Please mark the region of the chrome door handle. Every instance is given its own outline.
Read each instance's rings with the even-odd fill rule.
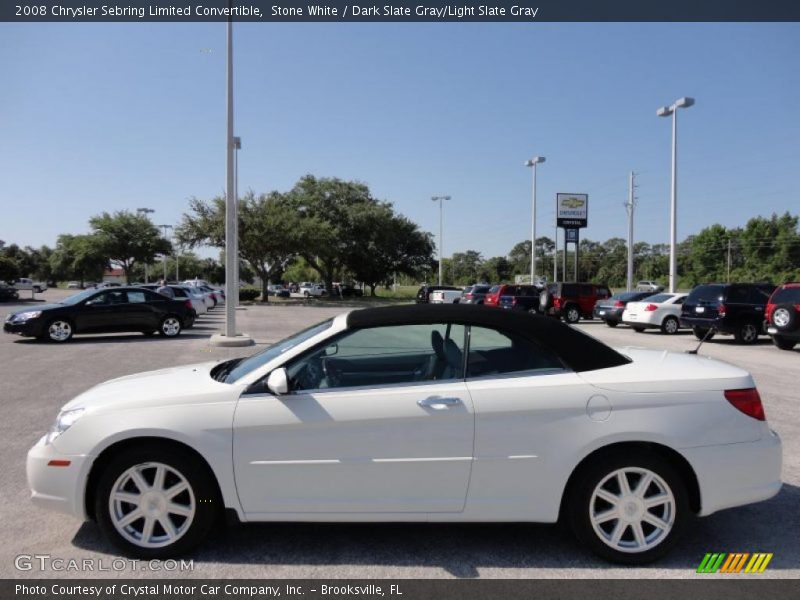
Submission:
[[[460,398],[450,397],[444,397],[432,396],[427,398],[418,400],[417,404],[422,407],[431,408],[437,410],[441,410],[461,403]]]

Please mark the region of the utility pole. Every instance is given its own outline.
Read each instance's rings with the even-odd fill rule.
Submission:
[[[149,219],[150,218],[146,216],[155,212],[155,210],[150,208],[137,208],[137,214],[143,215],[145,217]],[[145,261],[144,268],[145,283],[149,283],[148,263]]]
[[[442,263],[443,259],[443,202],[451,200],[451,196],[447,195],[448,196],[434,196],[430,199],[435,202],[439,202],[440,213],[439,234],[439,264],[438,283],[441,287],[443,280],[443,267]]]
[[[627,243],[628,247],[627,264],[627,291],[633,290],[633,265],[634,243],[634,212],[636,199],[634,193],[635,187],[635,173],[630,171],[629,180],[629,193],[628,202],[624,204],[628,217],[628,238]]]
[[[727,245],[727,276],[726,283],[730,283],[731,260],[731,240],[729,237]]]

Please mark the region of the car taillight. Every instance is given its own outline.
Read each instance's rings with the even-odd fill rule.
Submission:
[[[649,312],[651,312],[657,310],[658,307],[654,304],[649,304],[645,306],[644,311]]]
[[[465,298],[467,298],[468,299],[473,297],[473,294],[471,293],[467,293],[466,295],[465,293]]]
[[[184,303],[184,305],[187,309],[192,310],[193,308],[193,304],[192,306],[191,300],[186,300]]]
[[[756,388],[725,390],[724,393],[726,399],[739,411],[755,419],[762,421],[766,420],[764,409],[760,396]]]
[[[621,300],[620,302],[619,300],[615,302],[614,307],[617,308],[624,308],[625,306],[625,305]]]
[[[518,300],[515,296],[513,299],[512,297],[512,306],[516,306],[518,302]]]
[[[554,307],[557,308],[561,308],[561,298],[559,297],[555,297],[553,300]]]
[[[724,304],[720,304],[718,308],[718,315],[721,317],[725,317],[726,313],[726,307]]]

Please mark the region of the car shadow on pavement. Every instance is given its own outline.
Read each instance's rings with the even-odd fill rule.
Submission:
[[[204,562],[237,565],[331,567],[438,567],[457,578],[478,578],[482,569],[610,569],[619,567],[594,557],[579,546],[564,526],[519,523],[497,524],[368,524],[262,523],[232,526],[189,556],[201,570]],[[695,571],[707,552],[774,552],[769,570],[796,569],[800,561],[800,510],[800,487],[785,484],[780,494],[766,502],[726,511],[690,522],[683,537],[665,558],[643,568]],[[72,541],[75,547],[88,551],[116,554],[116,550],[101,537],[97,524],[87,522],[80,527]]]
[[[155,342],[163,342],[168,340],[177,341],[186,341],[195,340],[199,338],[209,338],[209,333],[200,331],[193,333],[195,328],[190,329],[184,329],[177,337],[167,338],[157,334],[149,336],[144,335],[140,333],[113,335],[93,335],[89,334],[83,335],[77,335],[67,342],[60,344],[55,342],[41,341],[34,338],[21,338],[13,341],[17,344],[37,344],[51,346],[81,344],[114,343]]]

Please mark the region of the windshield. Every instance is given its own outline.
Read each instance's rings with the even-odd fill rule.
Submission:
[[[225,383],[232,383],[245,376],[254,370],[259,368],[294,347],[304,342],[331,327],[333,320],[329,319],[283,339],[268,347],[262,351],[244,359],[238,359],[225,364],[233,367],[226,373],[224,378],[218,378]]]
[[[89,289],[91,290],[86,290],[61,300],[57,304],[68,305],[75,305],[92,296],[99,291],[95,289]]]

